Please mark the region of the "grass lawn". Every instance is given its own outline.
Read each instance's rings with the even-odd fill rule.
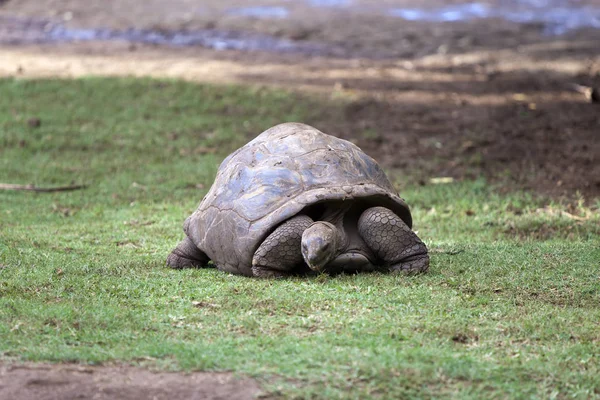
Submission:
[[[415,228],[431,250],[431,272],[418,276],[371,274],[279,280],[257,280],[225,274],[212,269],[175,271],[164,267],[166,256],[183,236],[181,226],[211,185],[218,164],[226,154],[266,128],[283,121],[301,121],[319,126],[319,119],[340,116],[343,98],[328,102],[275,90],[235,87],[212,87],[180,82],[125,79],[39,80],[0,80],[0,182],[46,186],[85,183],[88,189],[62,193],[0,192],[0,360],[100,363],[114,360],[173,370],[229,370],[257,378],[269,394],[302,398],[423,398],[434,397],[477,398],[600,398],[600,204],[597,200],[569,207],[522,192],[499,196],[484,180],[407,187],[399,173],[390,173],[413,210]]]

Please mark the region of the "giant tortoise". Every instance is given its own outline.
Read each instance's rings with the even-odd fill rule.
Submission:
[[[174,268],[206,266],[211,261],[220,270],[236,274],[260,277],[277,277],[314,272],[336,273],[380,270],[418,272],[426,271],[430,265],[426,246],[411,229],[412,220],[408,205],[396,193],[392,185],[378,164],[355,145],[345,140],[325,134],[310,126],[298,123],[285,123],[270,128],[230,155],[221,163],[214,183],[196,210],[184,223],[185,239],[168,255],[167,264]]]

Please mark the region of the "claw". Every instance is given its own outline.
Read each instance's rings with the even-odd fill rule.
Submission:
[[[408,257],[401,262],[391,266],[389,268],[391,272],[400,272],[410,274],[425,273],[429,268],[429,256],[426,252],[425,254],[420,254]]]

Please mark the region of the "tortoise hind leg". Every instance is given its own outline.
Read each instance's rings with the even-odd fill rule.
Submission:
[[[358,225],[359,233],[366,243],[391,271],[418,272],[425,272],[429,267],[429,256],[426,246],[410,228],[392,211],[384,207],[373,207],[364,211],[359,219]]]
[[[167,258],[167,265],[172,268],[179,269],[183,268],[204,267],[210,261],[209,257],[196,246],[189,237],[187,237],[179,243],[175,249],[171,252]]]
[[[252,270],[254,277],[275,278],[289,276],[294,269],[303,263],[303,259],[301,251],[301,241],[304,230],[313,223],[312,219],[305,215],[298,215],[288,220],[276,228],[261,244],[255,252],[252,262]]]

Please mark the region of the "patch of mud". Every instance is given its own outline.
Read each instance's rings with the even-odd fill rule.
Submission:
[[[267,0],[252,2],[233,0],[207,1],[173,0],[168,2],[157,0],[113,0],[109,3],[62,0],[21,0],[9,2],[0,7],[0,16],[52,22],[42,33],[22,31],[18,43],[26,43],[33,35],[46,41],[99,40],[117,40],[179,46],[203,46],[215,49],[232,49],[249,51],[294,52],[307,55],[388,59],[413,57],[442,53],[458,53],[475,48],[492,49],[536,42],[544,33],[567,34],[583,37],[600,25],[600,6],[593,0],[570,2],[558,0],[531,1],[517,0],[502,1],[482,0],[477,2],[429,0],[418,2],[403,0],[321,0],[289,1]],[[0,20],[0,30],[7,23]]]
[[[25,19],[12,17],[0,16],[0,43],[12,44],[80,42],[91,41],[116,41],[171,46],[198,46],[218,50],[268,51],[280,53],[325,54],[333,52],[323,45],[303,42],[298,43],[282,38],[277,38],[265,35],[223,30],[211,29],[192,31],[174,31],[130,28],[126,30],[114,30],[103,28],[70,28],[61,23],[35,19]]]
[[[559,0],[551,0],[531,1],[515,0],[499,2],[473,2],[453,4],[437,8],[393,8],[388,11],[389,15],[412,21],[447,22],[497,18],[518,23],[538,23],[543,24],[545,34],[560,35],[572,30],[583,28],[600,28],[600,7],[584,4],[571,3]]]
[[[181,373],[153,372],[143,369],[125,366],[84,366],[64,364],[32,364],[10,365],[0,364],[0,398],[15,400],[42,400],[85,399],[104,400],[120,399],[127,400],[152,399],[158,400],[225,399],[251,400],[260,394],[260,388],[256,382],[247,378],[236,378],[230,373]]]

